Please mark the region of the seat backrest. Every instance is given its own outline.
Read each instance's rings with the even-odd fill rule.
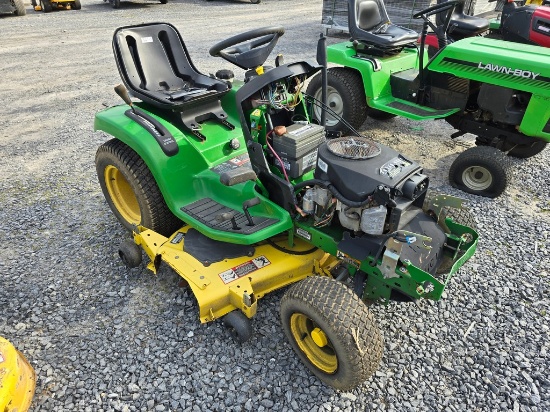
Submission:
[[[217,98],[229,88],[226,83],[202,74],[193,65],[181,36],[174,26],[167,23],[154,23],[123,27],[116,30],[113,39],[113,48],[119,72],[123,81],[132,94],[152,104],[173,107],[185,106],[186,102]]]
[[[174,27],[165,23],[160,24],[123,28],[117,32],[114,39],[127,73],[128,79],[135,87],[150,91],[156,91],[181,90],[197,71],[190,63],[185,47]]]
[[[374,0],[364,0],[357,2],[356,7],[357,25],[360,29],[368,31],[373,29],[379,25],[383,22],[378,2]]]
[[[464,6],[465,8],[465,0],[458,0],[458,4],[456,5],[451,18],[452,21],[456,21],[461,19],[465,17]],[[436,21],[437,26],[444,24],[445,20],[446,13],[444,11],[443,13],[439,13],[435,15]],[[441,4],[451,0],[438,0],[436,4]]]

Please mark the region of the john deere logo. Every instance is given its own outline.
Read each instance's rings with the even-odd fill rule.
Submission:
[[[479,69],[487,70],[495,72],[507,74],[530,79],[534,79],[540,75],[540,73],[536,73],[526,70],[510,68],[510,67],[496,65],[491,63],[485,64],[481,62],[477,65]]]

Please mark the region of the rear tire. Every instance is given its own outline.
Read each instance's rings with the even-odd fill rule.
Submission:
[[[80,0],[74,0],[72,8],[75,10],[80,10],[81,8],[81,4]]]
[[[344,68],[329,68],[327,75],[327,106],[333,110],[334,114],[327,111],[326,118],[326,129],[330,131],[346,133],[351,129],[345,125],[344,121],[355,129],[359,129],[365,121],[367,117],[367,107],[363,83],[361,76],[357,71]],[[322,101],[322,77],[320,74],[313,77],[308,86],[306,93],[318,101]],[[314,119],[320,122],[322,109],[314,105],[312,110]]]
[[[538,140],[530,144],[518,145],[511,150],[508,154],[511,156],[519,158],[529,158],[538,154],[544,150],[547,146],[547,142]]]
[[[494,198],[500,195],[505,189],[507,185],[511,180],[511,175],[508,160],[504,153],[495,148],[487,146],[477,146],[468,149],[459,155],[452,164],[449,171],[449,180],[451,185],[465,192],[485,197]]]
[[[109,206],[122,225],[131,232],[135,225],[141,225],[165,236],[169,236],[182,226],[182,222],[174,216],[166,204],[153,176],[145,163],[137,153],[118,139],[112,139],[99,147],[96,154],[96,168],[101,188]]]
[[[13,0],[13,3],[16,9],[13,13],[17,16],[22,16],[26,15],[26,11],[25,6],[23,0]]]
[[[375,372],[381,361],[383,349],[383,339],[372,315],[362,300],[349,288],[342,283],[327,277],[313,276],[296,283],[286,292],[281,301],[280,309],[281,323],[291,346],[301,360],[321,381],[339,390],[349,391],[361,384]]]

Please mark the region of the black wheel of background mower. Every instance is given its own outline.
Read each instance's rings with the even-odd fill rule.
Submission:
[[[76,10],[80,10],[81,8],[81,4],[80,0],[74,0],[73,4],[72,9]]]
[[[26,15],[26,11],[25,6],[23,0],[13,0],[13,3],[16,9],[13,13],[17,16],[22,16]]]
[[[358,129],[366,120],[368,107],[366,103],[366,98],[364,92],[364,88],[361,76],[357,71],[344,68],[329,68],[327,76],[327,106],[334,111],[337,116],[332,115],[328,110],[326,116],[326,130],[346,132],[350,130],[339,117],[348,122],[353,128]],[[312,78],[307,88],[306,93],[319,101],[322,101],[322,76],[319,74]],[[322,109],[313,104],[313,117],[320,122]]]
[[[282,326],[291,346],[305,365],[323,382],[339,390],[350,390],[361,384],[375,372],[381,360],[383,349],[383,339],[372,315],[365,304],[352,290],[342,283],[327,277],[313,276],[296,283],[286,292],[281,301],[280,312]]]
[[[52,11],[53,9],[53,7],[50,1],[48,0],[41,0],[42,8],[42,10],[46,13],[48,13]]]
[[[508,160],[505,154],[495,148],[487,146],[477,146],[468,149],[459,155],[452,164],[449,171],[449,181],[452,186],[471,194],[492,198],[499,196],[505,189],[507,185],[511,180],[511,174]]]
[[[233,336],[236,341],[240,343],[243,343],[247,341],[251,338],[253,331],[250,319],[245,316],[240,310],[235,310],[231,312],[224,316],[223,321],[224,326],[230,329]]]
[[[508,153],[511,156],[519,158],[529,158],[538,154],[544,150],[547,146],[547,142],[538,140],[530,144],[518,145],[511,149]]]
[[[112,7],[115,9],[119,9],[120,7],[120,0],[111,0]]]
[[[145,163],[136,152],[118,139],[111,139],[98,148],[95,159],[97,172],[102,191],[111,209],[117,218],[125,228],[131,231],[135,225],[140,224],[167,237],[182,226],[182,222],[174,216],[167,206],[153,176]]]
[[[547,142],[540,140],[533,140],[533,142],[529,144],[515,145],[512,143],[499,141],[498,146],[494,146],[504,152],[508,152],[509,156],[520,158],[529,158],[538,154],[544,150],[547,146]],[[478,137],[476,140],[476,145],[481,146],[486,146],[488,145],[485,139]]]
[[[127,239],[123,241],[119,247],[119,256],[124,264],[129,268],[133,268],[137,267],[141,264],[142,260],[142,255],[141,248],[131,239]]]

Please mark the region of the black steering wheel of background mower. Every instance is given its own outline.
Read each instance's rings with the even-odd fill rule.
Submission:
[[[285,32],[284,28],[280,26],[266,27],[260,28],[237,35],[217,43],[209,49],[210,56],[218,57],[219,56],[243,69],[248,70],[263,65],[279,39]]]
[[[433,31],[436,35],[438,39],[439,47],[442,48],[447,44],[447,31],[449,27],[454,10],[459,3],[460,2],[456,0],[449,1],[434,5],[416,13],[411,16],[415,19],[419,19],[422,18],[425,22]],[[436,14],[442,13],[447,12],[443,25],[437,26],[429,20],[429,17]],[[426,32],[424,31],[421,37],[421,41],[424,42]]]
[[[460,1],[454,0],[442,3],[433,5],[416,13],[411,16],[415,19],[423,18],[426,21],[429,16],[441,13],[452,8],[453,10]]]

